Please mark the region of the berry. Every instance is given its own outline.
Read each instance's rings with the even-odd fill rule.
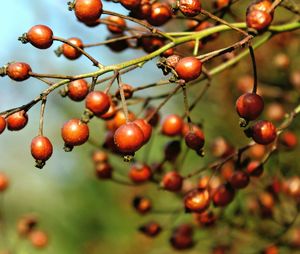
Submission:
[[[173,248],[177,250],[183,250],[188,249],[194,246],[193,235],[193,230],[191,226],[186,224],[182,224],[175,229],[170,239],[170,242]]]
[[[276,138],[277,134],[276,132],[276,128],[271,122],[262,120],[263,121],[259,121],[253,125],[251,129],[252,135],[253,140],[258,144],[267,145],[273,142]]]
[[[281,144],[282,144],[288,149],[293,149],[297,146],[298,142],[298,141],[297,137],[295,133],[291,131],[284,131],[280,136],[280,140]]]
[[[102,1],[100,0],[76,0],[74,10],[75,10],[75,14],[78,20],[84,23],[88,23],[95,22],[101,16],[102,12]]]
[[[183,178],[180,174],[175,171],[170,171],[172,172],[167,172],[163,177],[162,182],[161,184],[164,189],[169,191],[176,192],[181,190],[183,182]]]
[[[150,140],[152,132],[152,126],[144,119],[137,119],[132,122],[134,123],[142,130],[144,137],[143,145],[144,144],[145,144]]]
[[[186,212],[195,212],[200,213],[204,211],[209,207],[210,203],[210,197],[209,193],[207,189],[194,189],[186,194],[184,198],[184,204]]]
[[[177,74],[179,79],[182,79],[187,82],[198,78],[200,76],[202,69],[202,63],[201,61],[194,57],[185,57],[181,59],[180,59],[175,68],[175,70]]]
[[[51,156],[53,151],[53,147],[52,144],[48,138],[44,136],[37,136],[32,140],[31,145],[31,153],[34,158],[34,159],[39,160],[44,162],[44,161],[48,160]]]
[[[164,39],[159,37],[151,36],[147,37],[142,37],[140,41],[140,43],[143,49],[146,53],[151,53],[155,51],[164,46]]]
[[[99,115],[95,115],[98,117],[105,120],[109,120],[111,119],[116,115],[117,111],[117,107],[116,107],[117,105],[115,101],[111,101],[110,104],[110,106],[107,112],[103,114]]]
[[[108,162],[105,162],[101,163],[97,163],[97,164],[95,168],[96,176],[100,179],[110,179],[112,177],[112,173],[113,169],[109,163]]]
[[[6,125],[6,121],[4,117],[0,115],[0,134],[3,133],[4,129],[5,131]]]
[[[101,91],[92,91],[87,95],[85,103],[87,109],[88,109],[96,115],[100,115],[104,114],[109,110],[110,104],[110,100],[109,96],[105,93]]]
[[[9,185],[9,180],[8,178],[4,173],[0,172],[0,192],[4,192],[8,187]]]
[[[231,0],[214,0],[213,4],[214,8],[219,9],[217,10],[222,9],[226,7],[230,4]]]
[[[151,200],[145,197],[137,196],[133,199],[132,205],[133,203],[133,206],[136,210],[138,212],[141,214],[145,214],[149,212],[150,211],[152,207],[151,202]]]
[[[159,112],[156,112],[151,118],[148,122],[151,126],[156,127],[159,122],[160,118],[160,116]],[[155,108],[154,108],[150,106],[151,107],[146,108],[145,113],[144,119],[145,117],[145,119],[149,117],[155,110]]]
[[[26,39],[35,47],[41,49],[46,49],[50,47],[53,43],[53,33],[51,29],[47,26],[43,25],[38,25],[34,26],[28,31],[26,35]]]
[[[170,6],[164,3],[159,3],[157,2],[152,4],[151,11],[149,17],[147,17],[147,20],[151,25],[156,26],[162,26],[172,18],[172,12]]]
[[[114,137],[114,142],[116,145],[119,151],[120,152],[124,154],[131,154],[141,148],[144,142],[144,137],[143,132],[139,126],[134,123],[126,123],[118,128],[115,132]]]
[[[271,14],[266,11],[256,10],[252,10],[254,11],[249,11],[246,16],[246,23],[248,28],[251,28],[256,30],[259,32],[265,30],[271,23],[273,18]]]
[[[229,181],[232,187],[236,189],[240,189],[244,188],[248,186],[250,180],[249,176],[246,172],[238,170],[239,171],[234,172],[231,177]]]
[[[127,84],[123,84],[122,86],[124,94],[125,99],[130,99],[132,97],[133,93],[133,87],[131,85]],[[115,96],[116,96],[118,100],[122,100],[121,99],[120,89],[118,89],[115,94]]]
[[[246,171],[250,176],[257,177],[261,176],[263,172],[263,164],[262,164],[258,161],[252,161],[247,165],[246,170]]]
[[[117,34],[121,33],[125,30],[126,26],[126,23],[124,19],[120,17],[116,16],[109,16],[108,15],[107,20],[110,23],[107,25],[107,29],[112,33],[116,33]]]
[[[61,50],[63,55],[67,58],[71,60],[74,60],[78,58],[83,54],[75,48],[65,43],[62,46]],[[74,45],[82,49],[83,49],[83,42],[78,38],[71,38],[67,41]]]
[[[43,231],[39,230],[35,230],[30,233],[29,238],[31,242],[32,245],[37,248],[45,248],[48,244],[48,238],[47,234]]]
[[[263,99],[259,95],[252,93],[245,93],[238,98],[236,102],[236,108],[238,115],[248,121],[250,120],[254,120],[260,115],[264,108],[264,104]]]
[[[204,135],[201,129],[195,126],[195,127],[191,128],[193,129],[189,131],[184,135],[186,145],[190,148],[194,150],[199,151],[203,148],[205,141]]]
[[[139,226],[139,231],[146,235],[146,236],[153,237],[157,236],[161,231],[162,230],[160,225],[158,223],[154,222],[150,222],[146,224],[141,226],[140,228]]]
[[[141,1],[142,0],[121,0],[118,2],[122,3],[120,4],[126,8],[126,9],[131,10],[135,9],[136,8],[140,5]]]
[[[92,154],[92,161],[96,164],[100,163],[104,163],[108,162],[108,154],[105,152],[101,150],[95,150]]]
[[[201,11],[201,4],[200,0],[179,0],[179,8],[183,15],[187,16],[188,17],[193,17],[198,15]]]
[[[27,113],[23,110],[22,110],[8,116],[6,120],[7,122],[7,129],[11,131],[17,131],[22,129],[26,126],[28,121],[28,117]]]
[[[212,197],[213,203],[216,206],[222,207],[226,206],[234,199],[235,193],[234,189],[228,184],[222,184],[216,189]]]
[[[180,135],[184,124],[183,119],[179,116],[175,114],[170,114],[172,115],[168,115],[164,120],[162,124],[162,129],[161,131],[164,135],[169,136],[173,136]]]
[[[180,141],[174,140],[169,142],[165,145],[164,152],[164,156],[165,160],[172,162],[174,162],[180,154],[181,150],[181,146]]]
[[[71,81],[68,85],[68,92],[67,94],[70,99],[74,101],[80,101],[84,100],[87,95],[89,91],[89,86],[87,82],[83,79],[78,79],[80,80]]]
[[[80,119],[71,119],[64,124],[61,130],[61,134],[66,146],[70,146],[70,147],[74,146],[78,146],[84,143],[88,140],[89,136],[89,129],[87,125],[79,120]]]
[[[116,129],[125,124],[126,122],[126,120],[124,112],[122,110],[118,110],[113,119],[114,127]],[[134,121],[135,119],[136,118],[134,113],[130,111],[128,113],[128,120],[130,121]]]
[[[144,164],[135,164],[131,166],[129,173],[129,177],[133,182],[138,183],[142,183],[147,181],[151,178],[152,174],[151,168],[148,165]]]
[[[141,20],[146,19],[150,16],[151,12],[151,5],[149,0],[142,0],[140,6],[139,4],[136,8],[132,9],[129,15],[132,17],[136,18]]]
[[[20,219],[17,224],[17,230],[19,235],[22,236],[28,236],[28,235],[36,226],[38,222],[36,217],[32,215],[26,215],[21,218]]]
[[[214,225],[214,224],[217,219],[216,215],[211,211],[205,211],[201,213],[194,213],[194,217],[196,222],[201,226],[208,227]]]
[[[19,62],[9,63],[6,69],[6,73],[12,80],[19,81],[23,81],[29,78],[30,77],[31,67],[27,63]]]

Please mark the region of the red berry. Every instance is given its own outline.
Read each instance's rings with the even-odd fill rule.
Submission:
[[[113,169],[109,163],[107,162],[103,162],[101,163],[97,163],[96,168],[95,166],[96,176],[100,179],[110,179],[112,177],[112,173]]]
[[[198,15],[201,11],[201,4],[200,0],[179,0],[179,8],[183,15],[187,16],[188,17],[193,17]]]
[[[288,149],[293,149],[297,146],[298,142],[298,141],[297,137],[295,133],[291,131],[284,131],[280,136],[280,140],[281,144],[282,144]]]
[[[161,3],[157,2],[152,4],[151,11],[149,17],[147,17],[147,20],[151,25],[156,26],[162,26],[172,18],[172,12],[170,6],[164,3]]]
[[[175,68],[176,73],[177,72],[179,79],[182,79],[186,81],[187,82],[196,79],[200,76],[202,69],[202,62],[198,59],[194,57],[183,57],[185,58],[180,59]]]
[[[141,1],[142,0],[121,0],[119,1],[126,9],[131,10],[132,10],[136,8],[140,5]]]
[[[137,196],[133,199],[133,206],[136,210],[137,211],[141,214],[145,214],[149,212],[150,211],[152,207],[151,202],[151,200],[145,197]]]
[[[236,102],[236,108],[238,115],[246,120],[254,120],[260,115],[264,108],[264,104],[263,99],[259,95],[252,93],[245,93],[238,98]]]
[[[105,120],[109,120],[113,118],[116,115],[117,111],[117,107],[116,107],[117,105],[115,101],[111,101],[110,104],[110,106],[107,112],[103,114],[99,115],[95,115],[98,117]],[[112,123],[114,122],[113,120]]]
[[[226,7],[230,4],[231,0],[214,0],[213,4],[214,8],[218,9],[218,10]]]
[[[64,141],[67,146],[78,146],[84,143],[88,140],[89,136],[89,130],[88,125],[80,121],[80,119],[71,119],[64,124],[61,130],[61,134]]]
[[[14,62],[16,63],[11,63],[7,65],[6,71],[7,75],[13,80],[18,81],[23,81],[29,78],[30,77],[29,73],[31,72],[31,67],[27,63],[19,62]]]
[[[162,124],[162,133],[167,136],[173,136],[180,135],[184,124],[183,119],[179,116],[175,114],[170,114],[172,115],[168,115],[164,120]]]
[[[251,176],[258,177],[262,175],[263,171],[263,164],[260,163],[262,162],[256,161],[251,161],[247,166],[246,168],[246,172]]]
[[[205,211],[201,213],[194,213],[194,217],[196,222],[201,226],[208,227],[214,225],[214,224],[217,219],[216,215],[211,211]]]
[[[129,122],[123,125],[118,128],[115,132],[114,137],[114,141],[119,151],[120,152],[124,154],[131,154],[141,148],[144,142],[144,137],[143,132],[139,126],[134,123]]]
[[[169,142],[165,145],[164,152],[164,159],[171,162],[174,162],[180,154],[181,150],[181,146],[180,141],[176,140],[174,140]]]
[[[12,114],[7,117],[7,129],[11,131],[17,131],[23,129],[26,125],[28,121],[28,117],[27,113],[23,110]]]
[[[157,111],[151,118],[149,121],[149,124],[154,127],[157,126],[158,122],[159,124],[160,116],[160,115]],[[146,108],[145,113],[144,119],[145,117],[145,119],[149,117],[155,110],[155,108],[154,108],[150,106],[151,107]]]
[[[44,161],[48,160],[51,156],[53,151],[53,147],[52,144],[48,138],[44,136],[37,136],[32,140],[31,145],[31,153],[33,157],[37,160]]]
[[[4,129],[5,131],[6,125],[6,121],[4,117],[0,115],[0,134],[3,133]]]
[[[186,194],[184,198],[184,204],[186,212],[195,212],[200,213],[204,211],[209,207],[210,203],[210,197],[209,193],[207,189],[194,189]]]
[[[152,130],[152,126],[144,119],[137,119],[132,122],[139,126],[142,131],[144,136],[144,142],[142,143],[146,144],[149,140],[151,138]]]
[[[124,94],[125,99],[130,99],[132,97],[133,93],[133,87],[131,85],[127,84],[123,84],[122,86]],[[120,89],[118,89],[115,94],[115,95],[117,98],[117,99],[121,100],[121,98]]]
[[[46,49],[50,47],[53,43],[53,33],[51,29],[47,26],[43,25],[38,25],[34,26],[28,31],[26,35],[26,39],[34,46],[40,49]]]
[[[87,95],[85,104],[87,109],[88,109],[94,113],[96,115],[100,115],[104,114],[109,110],[110,104],[110,100],[109,96],[105,93],[101,91],[92,91]]]
[[[118,110],[120,111],[117,111],[115,115],[113,120],[114,124],[114,128],[116,129],[125,124],[126,122],[126,120],[124,112],[122,110]],[[134,113],[130,111],[128,113],[128,120],[130,121],[134,121],[135,119],[136,118]]]
[[[35,230],[30,233],[29,238],[31,242],[32,245],[37,248],[45,248],[48,244],[48,238],[47,234],[43,231],[39,230]]]
[[[170,171],[172,172],[168,172],[163,176],[162,183],[161,183],[163,188],[166,190],[174,192],[180,191],[182,187],[183,182],[183,178],[180,174],[175,171]]]
[[[170,239],[170,242],[173,248],[177,250],[183,250],[188,249],[194,246],[193,235],[193,228],[188,224],[181,224],[174,230]]]
[[[162,230],[160,225],[158,223],[154,222],[150,222],[146,224],[140,227],[139,226],[139,231],[146,235],[146,236],[153,237],[157,236],[161,231]]]
[[[151,12],[151,5],[149,1],[150,0],[142,0],[140,5],[139,5],[135,8],[131,10],[130,15],[130,16],[141,20],[146,19],[150,16]]]
[[[126,27],[126,23],[124,19],[120,17],[116,16],[109,16],[108,15],[107,20],[109,23],[107,26],[107,28],[110,32],[118,34],[123,32],[124,31]]]
[[[164,39],[159,37],[151,36],[147,37],[142,37],[140,41],[141,45],[143,49],[146,53],[151,53],[157,50],[163,46],[164,46]]]
[[[108,154],[105,152],[101,150],[95,150],[92,154],[92,161],[96,164],[100,163],[104,163],[108,162]]]
[[[234,189],[228,184],[222,184],[216,189],[212,197],[213,203],[215,206],[219,206],[221,207],[226,206],[234,199],[235,193]]]
[[[102,12],[102,8],[103,8],[101,0],[76,0],[75,2],[75,6],[74,11],[75,9],[75,14],[78,20],[82,22],[87,23],[95,22],[101,16]]]
[[[239,170],[235,172],[234,172],[231,177],[229,181],[232,187],[236,189],[240,189],[244,188],[248,186],[250,180],[249,176],[246,172]]]
[[[74,101],[82,101],[87,95],[89,91],[89,86],[87,82],[83,79],[78,79],[80,80],[71,81],[68,85],[68,97]]]
[[[75,48],[65,43],[62,46],[61,50],[63,55],[67,58],[71,60],[74,60],[78,58],[83,54]],[[71,38],[67,41],[74,45],[82,49],[83,49],[83,42],[78,38]]]
[[[252,137],[255,142],[259,144],[266,145],[270,144],[271,143],[275,140],[277,135],[276,130],[276,128],[271,122],[262,120],[263,121],[259,121],[253,125],[251,129],[252,133]]]
[[[0,192],[4,192],[8,187],[9,185],[9,180],[8,178],[4,173],[0,172]]]
[[[133,182],[138,183],[142,183],[147,181],[151,178],[152,174],[151,168],[148,165],[144,164],[135,164],[131,166],[129,173],[129,177]]]
[[[204,135],[201,129],[197,127],[194,127],[193,129],[187,132],[185,136],[184,135],[186,145],[190,148],[194,150],[199,151],[203,148],[205,141]]]
[[[265,30],[271,23],[273,18],[271,14],[266,11],[254,10],[250,11],[249,11],[246,16],[246,23],[248,28],[251,28],[256,30],[260,32],[261,31]]]

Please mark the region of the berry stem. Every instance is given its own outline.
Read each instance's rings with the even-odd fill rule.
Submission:
[[[115,71],[113,75],[112,74],[111,79],[108,84],[104,91],[106,94],[109,93],[110,89],[112,86],[114,82],[118,76],[119,74],[120,76],[120,72],[116,71]]]
[[[39,136],[43,136],[43,132],[44,118],[45,108],[47,100],[47,97],[43,97],[41,104],[40,116],[39,121],[39,127],[38,134]]]
[[[255,56],[253,47],[250,44],[249,47],[249,52],[251,57],[252,63],[253,73],[253,77],[254,81],[253,86],[252,93],[256,94],[257,90],[257,69]]]
[[[120,76],[118,71],[115,71],[118,83],[119,88],[120,90],[121,102],[123,111],[125,116],[126,122],[127,123],[129,122],[128,113],[128,108],[126,102],[123,86],[123,84]]]

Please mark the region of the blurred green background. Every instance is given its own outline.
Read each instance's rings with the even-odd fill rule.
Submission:
[[[90,156],[94,147],[89,144],[76,148],[70,153],[65,153],[62,148],[63,142],[60,136],[60,129],[63,123],[73,117],[79,117],[83,109],[83,103],[74,103],[55,92],[49,98],[46,109],[44,134],[52,140],[54,147],[54,154],[42,170],[35,169],[29,148],[31,140],[38,132],[39,106],[34,107],[29,113],[29,122],[26,128],[19,132],[5,131],[0,137],[0,169],[10,177],[10,186],[7,192],[3,194],[1,212],[4,219],[0,240],[0,250],[4,250],[12,246],[17,248],[16,253],[83,254],[105,253],[118,254],[133,254],[137,253],[158,254],[174,253],[167,242],[172,228],[181,221],[190,221],[190,215],[183,214],[179,216],[161,215],[143,217],[136,215],[131,206],[131,201],[134,196],[140,193],[146,194],[155,199],[155,206],[162,209],[181,208],[180,200],[150,184],[143,187],[131,187],[121,186],[114,183],[96,180]],[[0,39],[0,54],[1,66],[12,60],[28,62],[34,71],[40,73],[53,73],[72,74],[83,73],[94,69],[84,57],[73,62],[55,56],[53,50],[61,44],[56,43],[48,50],[42,51],[20,43],[17,38],[35,24],[45,24],[52,28],[55,35],[66,38],[77,36],[87,43],[104,40],[108,34],[105,27],[88,28],[75,20],[75,15],[67,10],[66,1],[11,0],[1,2],[0,17],[1,24]],[[225,136],[233,145],[242,145],[248,142],[237,123],[238,119],[233,104],[239,94],[235,89],[236,80],[246,74],[251,74],[250,58],[246,58],[236,67],[214,78],[212,86],[192,114],[194,121],[203,123],[207,141],[206,148],[207,156],[203,159],[190,152],[184,166],[184,173],[192,172],[195,168],[199,168],[212,159],[208,150],[212,139],[219,136]],[[300,52],[299,37],[289,47],[279,46],[269,47],[276,42],[270,42],[257,51],[259,72],[261,78],[284,90],[292,89],[289,79],[289,72],[299,69],[300,59],[294,55]],[[20,83],[13,82],[6,77],[0,79],[0,111],[26,103],[42,91],[45,85],[33,79]],[[49,233],[50,243],[45,250],[34,250],[28,241],[18,239],[16,229],[17,220],[23,215],[29,213],[37,214],[40,222],[40,228]],[[135,86],[153,82],[163,77],[161,71],[156,69],[155,60],[138,70],[124,76],[122,80]],[[140,49],[138,53],[130,49],[121,54],[112,53],[105,46],[88,50],[91,54],[96,56],[104,65],[123,61],[144,54]],[[186,253],[209,253],[208,248],[213,245],[212,236],[221,238],[228,233],[226,228],[218,230],[219,236],[215,235],[216,231],[197,231],[198,245]],[[137,230],[138,226],[150,219],[156,219],[162,223],[164,231],[158,238],[153,240],[140,235]],[[289,71],[276,69],[271,57],[282,51],[292,57]],[[102,121],[93,118],[91,125],[91,137],[101,145],[105,129]],[[162,159],[163,144],[170,139],[158,135],[154,142],[154,148],[150,155],[151,161]],[[239,38],[233,33],[227,33],[219,38],[217,42],[207,46],[207,50],[228,45]],[[163,112],[183,114],[182,96],[177,96],[164,108]],[[129,165],[123,163],[121,159],[113,156],[111,161],[116,171],[126,177]],[[233,9],[241,21],[244,19],[244,10],[249,1],[243,1]],[[119,4],[104,2],[104,8],[125,13]],[[159,89],[146,91],[151,94],[169,91],[170,87],[163,87]],[[141,158],[148,152],[147,147],[137,153],[137,158]],[[291,167],[299,166],[299,162],[290,160]],[[198,89],[198,85],[191,93],[191,99]],[[286,110],[292,108],[292,103],[286,105]],[[300,127],[298,120],[292,128]],[[283,21],[287,12],[282,12]]]

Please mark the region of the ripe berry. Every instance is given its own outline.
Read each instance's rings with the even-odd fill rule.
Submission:
[[[228,184],[222,184],[216,189],[212,197],[213,203],[214,205],[218,207],[218,206],[222,207],[227,205],[234,199],[235,193],[234,189]]]
[[[93,150],[92,156],[92,160],[94,164],[103,163],[109,162],[108,161],[108,154],[105,152],[101,150],[95,150],[94,152]]]
[[[31,145],[31,153],[33,157],[37,160],[43,161],[43,162],[48,160],[51,156],[53,151],[53,147],[52,144],[48,138],[44,136],[37,136],[32,140]]]
[[[80,121],[80,119],[71,119],[64,124],[61,130],[61,134],[66,146],[78,146],[84,143],[88,140],[89,136],[89,130],[88,125]]]
[[[277,134],[276,132],[276,128],[271,122],[262,120],[263,121],[259,121],[253,125],[251,129],[252,135],[253,140],[258,144],[267,145],[273,142],[276,138]]]
[[[8,178],[4,173],[0,172],[0,192],[4,192],[8,187],[9,185],[9,180]]]
[[[285,114],[285,110],[282,104],[275,102],[268,104],[267,108],[266,106],[266,111],[265,113],[268,120],[273,121],[282,121],[284,118]]]
[[[167,172],[163,177],[161,184],[164,189],[169,191],[176,192],[181,190],[183,182],[183,178],[180,174],[175,171],[170,171],[172,172]]]
[[[100,179],[110,179],[112,177],[112,173],[113,169],[109,163],[108,162],[105,162],[101,163],[97,163],[97,165],[95,167],[96,176]]]
[[[193,235],[193,229],[190,225],[184,224],[182,224],[175,229],[170,239],[170,242],[173,248],[177,250],[183,250],[188,249],[194,246]]]
[[[76,0],[74,10],[75,10],[75,14],[78,20],[85,23],[89,23],[94,22],[101,16],[102,12],[102,1],[100,0]]]
[[[17,224],[17,230],[19,235],[22,236],[28,236],[29,233],[34,229],[38,222],[36,217],[32,215],[24,215],[26,216],[22,216],[22,218],[20,218]]]
[[[153,237],[157,236],[161,231],[162,230],[160,225],[158,223],[154,222],[150,222],[146,224],[141,226],[140,228],[139,226],[139,231],[146,235],[146,236]]]
[[[23,129],[26,125],[28,121],[28,117],[27,113],[23,110],[22,110],[8,116],[6,120],[7,122],[7,129],[11,131],[17,131]]]
[[[201,11],[201,4],[200,0],[179,0],[179,8],[183,15],[187,16],[188,17],[193,17],[198,15]]]
[[[71,60],[74,60],[78,58],[83,54],[75,48],[65,43],[62,46],[61,50],[63,55],[67,58]],[[74,45],[82,49],[83,49],[83,42],[78,38],[71,38],[67,41]]]
[[[6,125],[6,121],[4,117],[0,115],[0,134],[3,133],[4,129],[5,131]]]
[[[183,126],[184,123],[182,118],[179,116],[175,114],[170,114],[172,115],[168,115],[164,120],[162,124],[162,129],[161,131],[164,135],[169,136],[175,136],[180,134],[182,130]]]
[[[135,9],[136,8],[140,5],[141,1],[142,0],[121,0],[118,2],[122,3],[120,4],[126,8],[126,9],[131,10]]]
[[[152,174],[151,168],[148,165],[144,164],[133,164],[130,169],[129,173],[129,177],[133,182],[138,183],[142,183],[147,181],[151,178]]]
[[[280,140],[281,144],[282,144],[288,149],[293,149],[297,146],[298,142],[298,141],[297,137],[295,133],[291,131],[284,131],[280,136]]]
[[[140,43],[143,49],[146,53],[151,53],[157,50],[163,46],[164,46],[164,39],[159,37],[151,36],[149,37],[142,37],[140,41]]]
[[[30,233],[29,238],[31,242],[32,245],[37,248],[43,248],[47,246],[49,241],[48,238],[47,234],[43,231],[39,230],[35,230]]]
[[[214,8],[218,9],[218,10],[226,7],[230,4],[231,0],[214,0],[213,4]]]
[[[40,49],[46,49],[50,47],[53,43],[53,33],[51,29],[47,26],[43,25],[38,25],[34,26],[28,31],[26,35],[26,39],[34,46]]]
[[[271,23],[273,18],[271,14],[266,11],[254,10],[250,11],[249,11],[246,16],[246,23],[248,28],[251,28],[256,30],[260,32],[261,31],[265,30]]]
[[[238,115],[248,121],[253,120],[254,120],[260,115],[264,108],[264,104],[263,99],[259,95],[252,93],[245,93],[238,98],[236,102],[236,108]]]
[[[147,20],[151,25],[156,26],[162,26],[172,18],[172,12],[170,6],[164,3],[163,3],[155,2],[157,3],[153,3],[151,8],[151,12],[149,16],[148,18],[147,16]]]
[[[117,103],[115,101],[111,101],[110,104],[110,106],[107,112],[106,113],[99,115],[95,115],[98,117],[105,120],[109,120],[113,118],[116,115],[117,111]]]
[[[270,0],[258,0],[253,2],[248,6],[247,11],[249,12],[255,10],[263,11],[265,12],[269,11],[269,10],[272,6],[272,1]],[[275,10],[272,10],[271,14],[273,14],[273,11]]]
[[[114,128],[116,129],[125,124],[126,122],[125,114],[124,114],[123,110],[118,110],[113,119],[114,124]],[[128,120],[130,121],[134,121],[135,119],[136,118],[134,113],[130,111],[128,113]]]
[[[126,99],[130,99],[132,97],[133,93],[133,87],[131,85],[127,84],[123,84],[122,86],[125,98]],[[115,94],[115,96],[116,96],[118,100],[122,100],[121,99],[120,89],[118,89]]]
[[[211,211],[204,211],[206,212],[198,213],[194,213],[194,217],[196,222],[201,226],[208,227],[214,225],[217,218],[215,214]]]
[[[263,172],[263,164],[261,162],[257,161],[252,161],[247,165],[246,170],[246,171],[250,176],[257,177],[261,176]]]
[[[232,187],[236,189],[240,189],[244,188],[248,186],[250,180],[249,176],[246,172],[239,170],[235,172],[234,172],[231,177],[229,181]]]
[[[151,12],[151,5],[149,0],[142,0],[140,4],[136,8],[132,9],[129,15],[132,17],[136,18],[141,20],[146,19],[150,16]]]
[[[126,23],[124,19],[120,17],[116,16],[108,16],[107,19],[108,22],[109,20],[109,25],[108,23],[107,28],[110,32],[118,34],[123,32],[124,31],[126,27]]]
[[[145,197],[137,196],[133,199],[133,206],[136,210],[138,212],[141,214],[145,214],[150,211],[152,207],[151,202],[151,200]]]
[[[149,140],[151,138],[152,130],[152,126],[144,119],[137,119],[132,122],[134,123],[142,130],[144,137],[143,145],[144,144],[146,144]]]
[[[194,189],[186,194],[184,198],[184,204],[186,212],[195,212],[200,213],[204,211],[209,207],[210,203],[210,197],[209,193],[207,189]]]
[[[105,93],[101,91],[92,91],[87,95],[85,103],[86,108],[88,109],[96,115],[101,115],[105,113],[109,110],[110,104],[110,100],[109,96]]]
[[[193,128],[193,129],[187,132],[185,136],[184,135],[186,145],[190,148],[194,150],[199,151],[203,148],[205,141],[204,135],[201,129],[199,128]]]
[[[70,99],[74,101],[82,101],[87,95],[89,91],[89,86],[87,82],[83,79],[78,79],[80,80],[75,80],[70,82],[67,87],[68,87],[68,92],[67,94]]]
[[[19,81],[23,81],[29,78],[30,77],[29,73],[31,72],[31,66],[26,63],[21,62],[17,62],[8,64],[6,69],[6,73],[12,80]]]
[[[160,116],[159,112],[156,112],[151,118],[148,122],[151,126],[156,127],[159,122],[160,118]],[[155,108],[150,106],[151,107],[146,108],[145,111],[145,115],[144,117],[145,119],[149,117],[155,110]]]
[[[144,142],[144,137],[143,132],[139,126],[134,123],[129,122],[123,125],[118,128],[115,132],[114,137],[114,141],[119,151],[120,152],[124,154],[131,154],[141,148]]]
[[[176,140],[174,140],[169,142],[165,145],[164,152],[164,159],[171,162],[174,162],[180,154],[181,150],[181,146],[180,141]]]
[[[186,81],[187,82],[196,79],[200,76],[202,69],[202,62],[196,58],[194,57],[185,57],[181,59],[180,59],[175,68],[175,70],[178,75],[179,79],[182,79]]]
[[[120,52],[128,48],[130,44],[129,44],[127,40],[125,40],[121,39],[123,40],[118,40],[111,42],[107,43],[106,46],[110,48],[112,52]],[[111,35],[106,38],[108,40],[112,40],[117,39],[123,36],[122,34],[113,34],[115,35]]]

